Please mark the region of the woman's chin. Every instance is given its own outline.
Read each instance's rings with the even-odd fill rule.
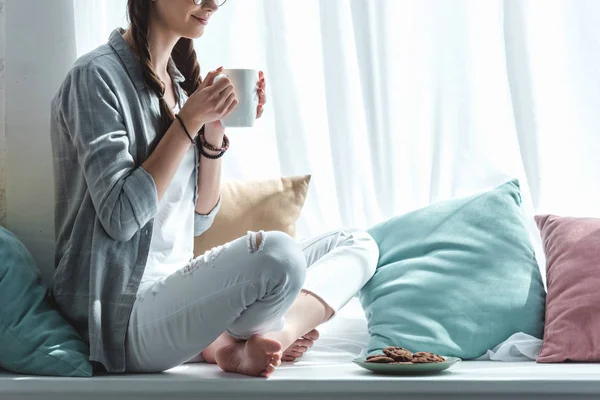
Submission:
[[[202,27],[193,29],[194,30],[189,31],[182,35],[184,37],[190,39],[197,39],[204,35],[205,28],[203,25]]]

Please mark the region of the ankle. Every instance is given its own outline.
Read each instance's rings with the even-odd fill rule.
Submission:
[[[292,325],[286,324],[282,330],[276,332],[272,332],[266,335],[269,338],[277,341],[281,344],[284,349],[288,347],[298,339],[299,335],[296,329]]]
[[[215,352],[213,351],[208,351],[206,350],[200,353],[200,354],[206,363],[215,364],[216,364]]]

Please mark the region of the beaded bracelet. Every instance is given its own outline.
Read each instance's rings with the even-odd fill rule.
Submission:
[[[206,141],[206,139],[203,131],[201,131],[199,135],[200,143],[202,147],[214,152],[223,152],[227,150],[228,150],[230,142],[226,134],[223,136],[222,147],[220,148],[215,147]]]
[[[228,149],[221,150],[219,154],[215,155],[211,155],[207,153],[206,152],[204,148],[205,147],[199,146],[200,154],[204,157],[211,160],[215,160],[220,158],[223,157],[223,156],[227,150]]]

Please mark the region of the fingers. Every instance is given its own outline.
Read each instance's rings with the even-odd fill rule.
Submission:
[[[217,94],[212,94],[218,97],[218,102],[216,107],[216,111],[223,116],[228,115],[239,102],[235,93],[233,85],[230,83],[224,87],[224,89]],[[217,86],[221,81],[230,80],[227,78],[223,78],[216,82],[214,86]]]
[[[266,104],[267,98],[266,99],[266,94],[264,89],[258,89],[258,101],[259,105],[263,105]]]
[[[223,67],[220,67],[215,70],[209,72],[203,81],[202,84],[203,87],[208,87],[213,85],[214,83],[214,79],[223,71]]]
[[[233,89],[233,85],[230,79],[226,76],[222,78],[213,83],[214,84],[206,89],[206,90],[210,92],[212,95],[219,95],[230,87]]]
[[[258,95],[258,102],[256,118],[261,118],[264,112],[264,106],[267,102],[266,91],[266,83],[263,72],[259,70],[259,78],[257,91]]]
[[[228,85],[217,95],[222,103],[223,102],[232,94],[235,94],[233,85]]]
[[[222,115],[225,116],[229,114],[236,107],[239,102],[235,94],[236,93],[231,93],[227,98],[224,104]]]
[[[224,113],[228,108],[233,100],[236,99],[236,96],[232,86],[228,86],[221,92],[217,94],[212,93],[211,98],[211,102],[213,103],[214,111],[218,113]]]
[[[261,70],[259,73],[258,89],[257,89],[259,100],[259,104],[262,105],[266,104],[267,99],[266,96],[266,82],[264,76],[264,74]]]

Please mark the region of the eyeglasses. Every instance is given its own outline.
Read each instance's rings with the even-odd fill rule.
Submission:
[[[200,5],[204,6],[208,4],[210,0],[193,0],[196,5]],[[217,6],[219,7],[223,6],[226,2],[228,0],[214,0]]]

